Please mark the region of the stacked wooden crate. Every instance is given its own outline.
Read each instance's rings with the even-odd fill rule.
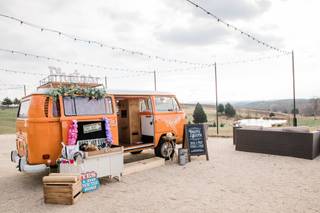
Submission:
[[[62,204],[71,205],[73,204],[81,197],[82,193],[82,186],[80,178],[81,177],[77,174],[72,174],[56,173],[52,173],[48,176],[43,177],[43,183],[44,201],[45,203],[58,204]]]

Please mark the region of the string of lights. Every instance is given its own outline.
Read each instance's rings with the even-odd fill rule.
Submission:
[[[108,45],[99,41],[83,39],[78,36],[69,34],[64,32],[46,27],[31,23],[15,17],[3,14],[0,14],[0,18],[1,17],[12,20],[21,24],[22,25],[24,25],[40,30],[40,32],[47,32],[55,34],[58,36],[62,36],[70,39],[76,42],[81,42],[86,43],[90,45],[94,45],[98,47],[102,47],[110,49],[114,51],[117,51],[126,53],[130,55],[139,56],[145,57],[145,58],[158,60],[163,62],[172,63],[176,63],[194,65],[198,65],[213,66],[213,64],[209,63],[208,64],[202,63],[192,62],[184,60],[181,60],[163,57],[162,56],[152,55],[139,51],[132,50],[120,47]]]
[[[126,68],[107,67],[105,66],[100,65],[90,64],[79,62],[71,61],[63,59],[55,58],[41,55],[37,55],[20,51],[5,49],[0,48],[0,51],[7,53],[22,55],[26,57],[30,57],[38,59],[43,59],[49,61],[54,61],[60,63],[76,65],[79,65],[85,67],[96,68],[105,70],[116,71],[131,72],[148,74],[146,73],[153,73],[153,70],[134,70]],[[183,68],[177,68],[165,70],[161,70],[161,72],[175,72],[187,70],[191,70],[207,68],[209,66],[201,65],[200,66],[196,66]],[[24,74],[28,74],[43,75],[44,77],[44,74],[26,72],[24,71],[19,71],[6,69],[2,68],[1,70],[7,72]],[[136,76],[138,75],[133,75]],[[122,76],[125,77],[127,76]]]
[[[3,52],[14,54],[22,55],[28,57],[30,57],[38,59],[43,59],[49,61],[54,61],[60,63],[68,64],[77,65],[85,67],[95,68],[104,70],[117,71],[132,72],[143,73],[147,73],[151,71],[143,70],[134,70],[126,68],[107,67],[105,66],[93,64],[83,63],[81,62],[71,61],[63,59],[55,58],[41,55],[37,55],[29,53],[13,50],[6,49],[0,48],[0,51]]]
[[[170,73],[179,72],[190,71],[190,70],[199,72],[200,71],[204,69],[208,69],[208,67],[206,66],[195,66],[191,67],[179,68],[164,70],[166,69],[162,70],[160,69],[158,72],[156,69],[157,73]]]
[[[287,53],[278,54],[274,55],[259,57],[243,59],[230,61],[223,61],[216,64],[220,66],[236,64],[248,63],[261,61],[273,59],[278,58],[289,55],[290,53],[287,52]]]
[[[168,69],[154,69],[154,71],[148,70],[143,71],[143,73],[140,73],[131,75],[111,76],[108,77],[116,79],[127,78],[145,76],[145,74],[153,74],[155,70],[157,74],[166,73],[186,72],[191,71],[207,71],[209,70],[207,66],[195,66],[191,67],[180,68]],[[271,55],[267,56],[243,59],[238,60],[224,61],[217,63],[220,66],[230,65],[235,64],[248,63],[266,60],[277,58],[288,55],[290,53],[282,53],[284,54]],[[47,76],[46,74],[31,72],[14,70],[0,67],[0,71],[17,74],[34,75],[43,76]],[[43,56],[38,56],[43,58],[47,58],[49,57]],[[18,52],[21,54],[25,54],[29,54],[27,53]],[[66,60],[64,60],[58,59],[62,62]],[[30,54],[30,55],[34,56],[38,57],[35,55]],[[114,69],[121,69],[119,68],[111,68]],[[18,51],[14,51],[15,54]],[[10,51],[11,53],[11,50],[7,50]]]
[[[47,76],[49,75],[39,73],[35,73],[24,71],[15,70],[3,68],[0,68],[0,71],[12,73],[19,74],[32,75]],[[110,76],[110,78],[122,78],[138,76],[143,76],[147,73],[138,73],[140,74],[131,75],[115,76]],[[149,72],[146,74],[150,74],[154,72]],[[8,84],[0,84],[3,85],[8,86]],[[101,75],[100,78],[102,78]],[[15,85],[14,83],[13,85]]]
[[[33,75],[46,76],[47,76],[46,74],[36,73],[32,72],[15,70],[11,69],[3,68],[0,67],[0,71],[17,74]],[[153,74],[155,72],[153,71],[149,71],[144,73],[139,73],[130,75],[112,76],[108,76],[109,78],[116,79],[128,78],[135,77],[143,77],[149,74]],[[189,67],[185,68],[168,70],[162,70],[157,72],[157,73],[168,72],[179,72],[183,71],[196,70],[200,68],[198,67]],[[101,75],[100,78],[103,78]]]
[[[47,76],[44,74],[32,72],[20,71],[8,69],[2,68],[0,68],[0,71],[11,73],[18,74],[32,75]]]
[[[184,0],[186,1],[197,8],[198,8],[204,12],[208,15],[214,18],[217,22],[222,24],[228,28],[236,31],[241,33],[241,35],[243,35],[250,39],[251,39],[261,45],[262,45],[267,48],[283,53],[291,54],[291,52],[285,50],[281,50],[281,49],[271,45],[257,38],[251,34],[242,30],[239,28],[225,21],[216,15],[206,9],[198,4],[190,0]]]
[[[14,84],[2,83],[1,81],[0,87],[3,86],[1,87],[6,86],[23,86],[23,84]]]
[[[23,88],[23,86],[18,86],[16,87],[12,87],[4,88],[0,88],[0,91],[13,90],[17,90]]]
[[[115,76],[110,76],[110,78],[115,79],[131,78],[138,77],[146,77],[146,74],[150,74],[149,75],[153,74],[153,72],[148,72],[150,73],[140,74],[135,74],[129,75]]]

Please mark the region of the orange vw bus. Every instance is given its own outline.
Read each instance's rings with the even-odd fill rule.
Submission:
[[[78,132],[77,143],[96,143],[105,139],[104,124],[103,119],[108,119],[112,135],[112,144],[123,146],[125,151],[135,154],[147,149],[153,148],[156,155],[167,159],[174,154],[175,143],[181,143],[183,138],[183,129],[185,122],[185,115],[175,96],[171,93],[151,92],[141,92],[107,91],[105,97],[98,99],[90,99],[89,97],[78,95],[73,96],[63,95],[59,95],[57,99],[49,95],[53,89],[61,85],[61,81],[58,85],[51,82],[44,85],[40,86],[36,92],[22,98],[17,116],[16,127],[16,150],[11,152],[11,161],[18,163],[18,171],[31,172],[37,172],[45,170],[48,166],[52,166],[56,165],[56,161],[61,155],[62,143],[66,144],[68,139],[68,131],[73,121],[76,120],[78,125]],[[100,86],[98,84],[76,84],[76,85],[84,88]],[[89,126],[101,127],[96,129],[92,128],[89,132],[84,131],[84,126]],[[64,86],[74,86],[75,84],[64,84]]]

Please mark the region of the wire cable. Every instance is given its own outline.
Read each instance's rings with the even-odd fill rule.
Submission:
[[[111,50],[116,51],[128,53],[129,55],[140,56],[146,57],[146,58],[151,59],[160,60],[159,61],[171,63],[176,63],[194,65],[198,65],[213,66],[213,64],[207,64],[203,63],[191,62],[185,60],[181,60],[163,57],[162,56],[152,55],[139,51],[132,50],[120,47],[109,45],[102,42],[93,40],[83,39],[78,36],[70,34],[54,29],[53,29],[35,24],[15,17],[3,14],[0,14],[0,18],[1,17],[12,20],[21,24],[22,25],[24,25],[40,30],[40,32],[47,32],[55,34],[59,36],[62,36],[72,40],[76,42],[81,42],[86,43],[90,45],[95,45],[99,47],[103,47],[108,48]]]
[[[241,35],[243,35],[264,46],[267,48],[283,53],[291,54],[291,52],[290,51],[282,50],[281,49],[271,45],[257,38],[251,34],[242,30],[239,28],[225,21],[216,15],[206,9],[198,4],[190,0],[184,0],[186,1],[192,5],[206,13],[208,15],[212,17],[218,22],[222,24],[228,28],[230,28],[241,33]]]
[[[105,66],[93,64],[84,63],[75,61],[71,61],[63,59],[56,58],[40,55],[33,54],[20,51],[6,49],[0,48],[0,51],[3,52],[21,55],[38,59],[42,59],[50,61],[54,61],[60,63],[77,65],[81,66],[86,67],[96,68],[105,70],[116,71],[132,72],[147,73],[151,71],[143,70],[134,70],[126,68],[107,67]]]

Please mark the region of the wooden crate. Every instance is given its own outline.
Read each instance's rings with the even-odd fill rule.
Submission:
[[[82,194],[82,184],[80,180],[76,181],[78,182],[72,183],[65,182],[51,183],[43,183],[44,201],[45,203],[56,204],[60,204],[71,205],[75,203],[79,198]]]

